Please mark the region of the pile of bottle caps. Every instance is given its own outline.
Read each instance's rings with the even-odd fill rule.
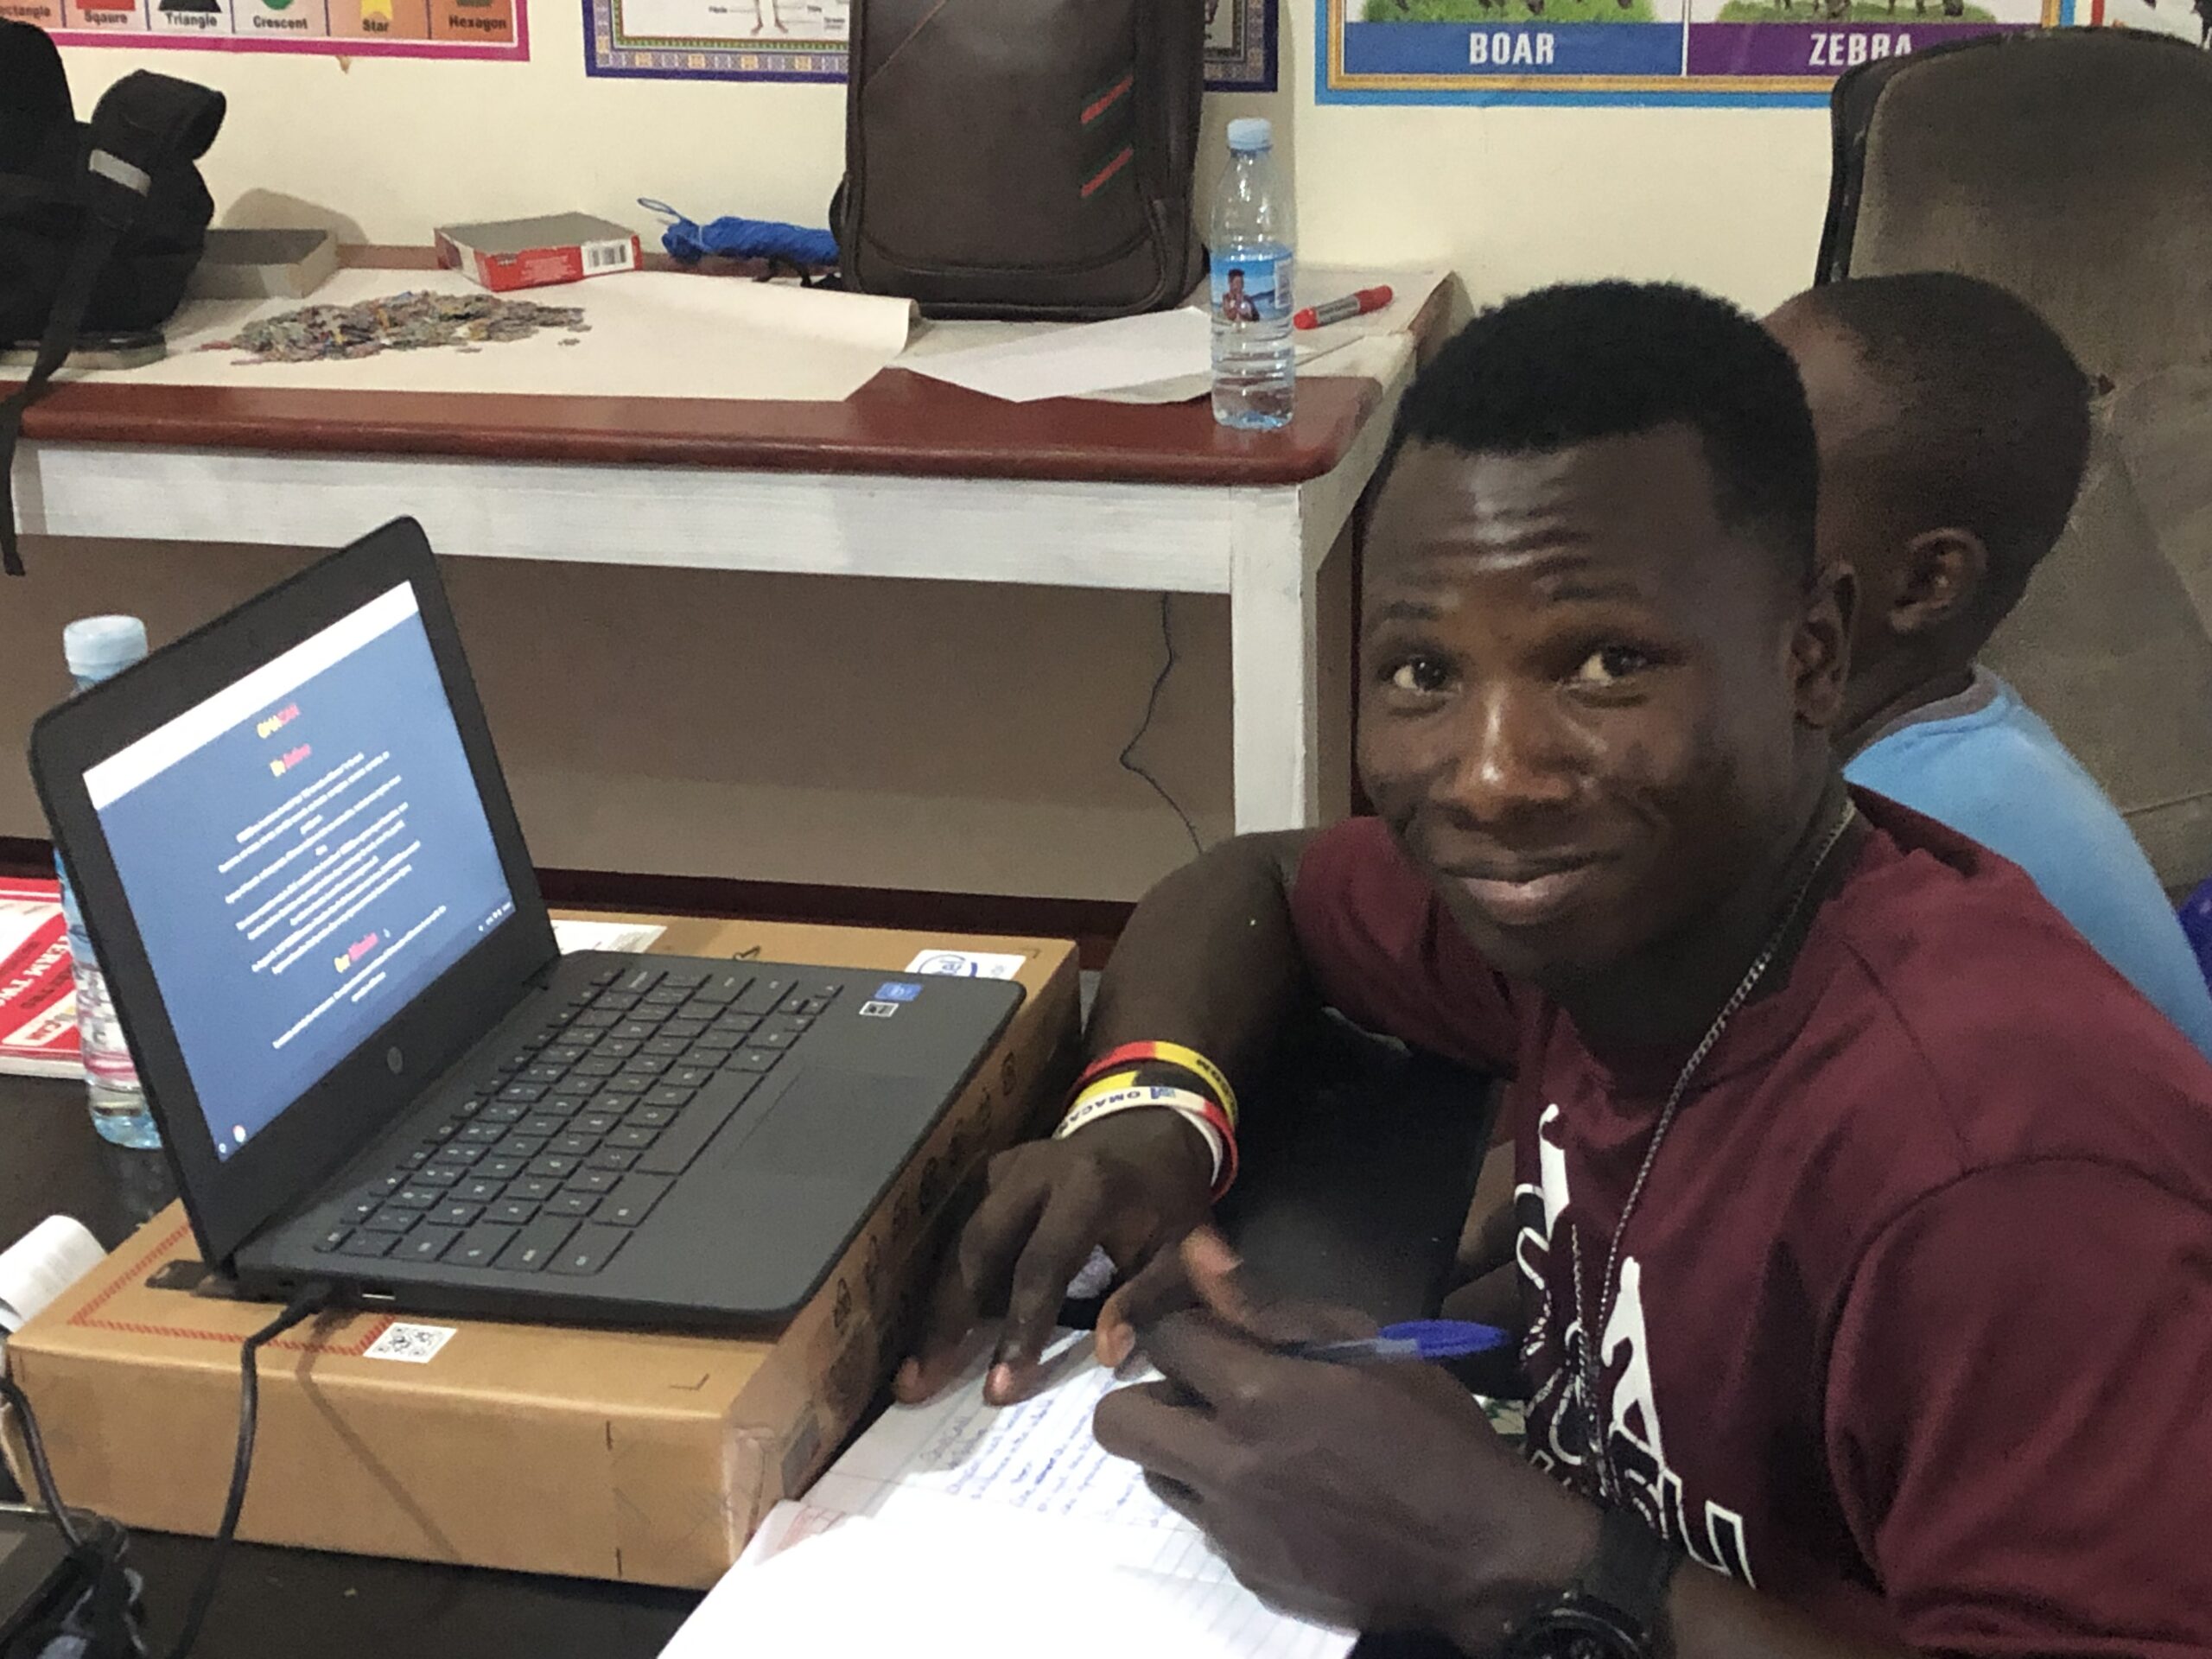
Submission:
[[[445,294],[410,291],[351,305],[308,305],[252,322],[228,339],[210,343],[205,349],[239,351],[247,363],[302,363],[365,358],[387,352],[451,347],[471,352],[486,345],[527,339],[543,330],[561,330],[567,344],[588,329],[582,308],[550,306],[483,293]]]

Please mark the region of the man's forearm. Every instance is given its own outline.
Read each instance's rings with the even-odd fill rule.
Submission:
[[[1090,1052],[1097,1054],[1132,1040],[1181,1042],[1209,1057],[1241,1088],[1262,1065],[1287,1016],[1312,996],[1289,915],[1288,885],[1308,836],[1303,832],[1239,836],[1217,846],[1159,883],[1134,912],[1104,974],[1090,1025]]]
[[[1687,1560],[1675,1573],[1668,1597],[1669,1648],[1675,1659],[1915,1659],[1911,1649],[1844,1637],[1821,1628],[1777,1599]],[[1522,1581],[1563,1586],[1578,1575],[1597,1545],[1598,1512],[1590,1507],[1571,1526],[1545,1531],[1548,1542],[1523,1568]],[[1494,1614],[1501,1599],[1492,1590],[1471,1597],[1469,1605],[1484,1610],[1450,1633],[1454,1646],[1471,1656],[1496,1653],[1502,1636]],[[1525,1605],[1515,1623],[1534,1610]]]
[[[1678,1659],[1914,1659],[1911,1649],[1861,1642],[1824,1630],[1780,1601],[1711,1571],[1687,1565],[1677,1572],[1669,1599],[1674,1652]]]

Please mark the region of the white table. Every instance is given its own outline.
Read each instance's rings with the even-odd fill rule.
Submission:
[[[1014,406],[894,370],[842,404],[388,392],[345,394],[86,382],[62,386],[31,412],[15,480],[20,521],[29,533],[334,547],[398,514],[412,514],[446,555],[1227,594],[1231,620],[1235,824],[1240,831],[1306,826],[1319,812],[1316,579],[1377,466],[1408,370],[1386,383],[1318,378],[1301,382],[1298,418],[1286,433],[1255,435],[1219,429],[1202,404],[1147,406],[1073,400]]]

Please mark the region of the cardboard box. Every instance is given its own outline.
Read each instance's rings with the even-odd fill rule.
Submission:
[[[531,219],[442,227],[435,232],[440,265],[459,270],[482,286],[495,292],[575,282],[586,277],[639,269],[643,253],[637,236],[621,226],[586,214],[569,213]]]
[[[201,257],[188,282],[188,294],[194,298],[223,299],[307,298],[336,273],[340,263],[336,238],[321,230],[245,229],[217,227],[209,229]]]
[[[293,1332],[263,1350],[257,1447],[239,1535],[254,1541],[669,1586],[706,1587],[734,1560],[769,1505],[806,1487],[854,1427],[899,1357],[966,1171],[1050,1116],[1073,1070],[1078,1021],[1077,955],[1066,943],[676,919],[657,950],[902,971],[925,953],[949,949],[1019,957],[1026,997],[1006,1034],[817,1295],[775,1341],[349,1314]],[[181,1207],[171,1205],[8,1343],[5,1363],[35,1406],[64,1498],[137,1527],[205,1535],[216,1529],[231,1468],[238,1417],[239,1343],[270,1316],[270,1308],[149,1287],[149,1279],[196,1252]],[[10,1465],[29,1485],[14,1423],[5,1435]]]

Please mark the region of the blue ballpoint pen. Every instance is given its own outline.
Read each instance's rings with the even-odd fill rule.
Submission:
[[[1287,1343],[1278,1351],[1288,1357],[1337,1363],[1409,1361],[1433,1362],[1483,1353],[1511,1344],[1513,1333],[1497,1327],[1468,1321],[1434,1319],[1403,1322],[1385,1326],[1372,1338]]]

